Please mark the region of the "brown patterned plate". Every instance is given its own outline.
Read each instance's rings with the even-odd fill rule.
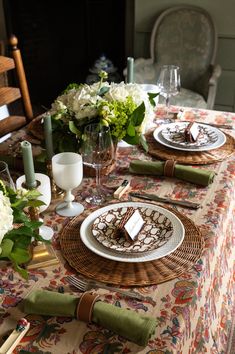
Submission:
[[[122,202],[114,204],[108,205],[96,210],[87,216],[82,223],[80,230],[80,236],[81,240],[88,249],[98,255],[105,258],[117,261],[124,262],[134,262],[132,263],[146,262],[158,259],[167,255],[171,253],[178,248],[183,241],[185,234],[185,230],[183,225],[179,218],[171,212],[165,208],[158,205],[154,205],[150,203],[134,202]],[[158,248],[148,252],[116,252],[116,251],[104,246],[99,242],[96,239],[93,235],[92,232],[93,225],[95,220],[105,213],[111,210],[121,208],[131,208],[129,207],[137,208],[141,211],[141,208],[148,208],[159,212],[164,215],[169,219],[172,224],[173,228],[173,234],[165,244]]]
[[[173,233],[173,227],[169,218],[158,210],[146,207],[137,208],[144,222],[143,226],[139,232],[134,242],[125,240],[127,239],[123,236],[117,239],[115,232],[122,219],[128,212],[130,208],[126,207],[122,207],[109,210],[96,218],[92,226],[92,233],[96,240],[104,246],[112,250],[120,252],[134,252],[138,253],[151,251],[163,246],[170,238]]]
[[[202,124],[198,124],[200,132],[199,137],[197,142],[193,143],[189,143],[185,141],[184,134],[185,129],[190,122],[178,122],[176,123],[172,123],[161,126],[155,129],[153,135],[157,142],[169,148],[183,151],[187,151],[198,152],[216,149],[224,145],[226,141],[226,137],[224,133],[220,130],[214,127]]]

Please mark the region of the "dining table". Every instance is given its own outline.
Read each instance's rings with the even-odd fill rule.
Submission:
[[[18,320],[24,316],[30,323],[30,328],[12,353],[71,354],[116,353],[177,354],[213,354],[226,353],[230,340],[235,308],[235,152],[235,113],[186,107],[172,106],[172,121],[195,121],[208,124],[229,125],[219,129],[226,137],[226,147],[221,146],[210,151],[187,153],[163,145],[153,140],[153,132],[164,118],[164,106],[157,105],[152,130],[146,136],[149,147],[148,153],[140,146],[121,143],[117,147],[115,164],[109,174],[102,176],[102,184],[106,197],[105,203],[99,206],[91,205],[84,199],[95,190],[95,178],[84,174],[82,182],[73,192],[76,201],[83,204],[85,212],[73,218],[64,217],[57,214],[55,208],[60,200],[59,196],[51,201],[50,205],[43,213],[43,223],[53,228],[54,233],[51,243],[58,260],[56,264],[30,270],[28,280],[23,279],[14,269],[10,262],[0,262],[0,346],[15,327]],[[97,254],[96,250],[88,249],[81,238],[80,229],[89,216],[103,208],[110,211],[113,204],[122,207],[127,203],[161,207],[176,216],[184,226],[185,234],[175,249],[169,254],[163,255],[156,260],[143,257],[132,262],[125,259],[113,257],[106,258],[105,254]],[[74,275],[78,278],[89,278],[118,287],[123,290],[132,291],[143,296],[143,300],[123,296],[116,291],[98,288],[94,290],[103,302],[144,315],[155,318],[157,323],[155,331],[145,346],[141,346],[114,332],[93,322],[87,323],[71,317],[25,313],[22,304],[25,298],[35,290],[44,290],[81,297],[82,292],[67,282],[68,275]],[[181,164],[215,172],[213,182],[204,186],[182,180],[174,177],[130,172],[129,166],[132,161],[163,161],[170,158]],[[201,207],[194,209],[175,204],[143,200],[133,196],[133,192],[153,194],[177,200],[185,200],[198,203]],[[3,159],[4,144],[17,149],[17,140],[27,139],[39,149],[38,138],[24,128],[0,147],[0,159]],[[124,180],[128,180],[131,184],[120,199],[114,198],[114,193]],[[8,155],[8,162],[11,174],[22,174],[10,160]]]

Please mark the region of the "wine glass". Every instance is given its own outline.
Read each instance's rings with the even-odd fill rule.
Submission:
[[[70,217],[80,215],[84,210],[84,208],[82,204],[72,201],[74,200],[74,196],[71,192],[73,189],[79,186],[82,180],[83,176],[83,171],[82,156],[76,153],[70,152],[65,152],[54,155],[52,158],[52,172],[54,180],[57,186],[66,191],[64,202],[60,203],[56,208],[56,211],[58,215]]]
[[[44,212],[49,206],[51,201],[51,188],[50,179],[47,175],[40,173],[35,173],[35,179],[37,184],[36,188],[41,194],[37,199],[45,203],[39,207],[39,212],[40,214]],[[53,236],[54,232],[52,228],[45,225],[41,225],[39,228],[39,234],[42,238],[46,240],[50,240]],[[25,184],[25,175],[19,177],[16,181],[16,185],[17,189],[22,188],[28,188]],[[42,217],[41,219],[40,217],[39,221],[43,221]]]
[[[174,65],[163,65],[160,70],[159,78],[158,79],[157,84],[159,88],[160,92],[160,96],[161,95],[165,98],[166,110],[166,118],[165,122],[167,122],[167,118],[169,118],[170,98],[172,96],[174,96],[178,94],[180,90],[180,78],[179,67]]]
[[[0,179],[6,186],[11,188],[11,189],[15,190],[15,186],[10,174],[9,170],[8,165],[6,162],[2,161],[0,161]]]
[[[81,147],[81,153],[83,157],[83,163],[88,166],[94,168],[96,172],[96,189],[95,194],[88,196],[85,200],[89,203],[96,205],[102,204],[105,200],[105,196],[101,188],[100,178],[101,172],[101,168],[105,167],[111,164],[114,158],[114,148],[110,131],[110,127],[100,125],[99,123],[91,123],[85,127]]]

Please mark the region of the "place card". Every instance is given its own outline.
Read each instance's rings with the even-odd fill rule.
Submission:
[[[135,210],[135,211],[131,216],[126,223],[125,222],[124,228],[128,234],[129,237],[134,241],[136,237],[140,231],[143,225],[144,225],[144,221],[140,214],[138,210]]]
[[[196,142],[198,138],[200,132],[198,126],[195,122],[190,122],[188,126],[186,127],[185,132],[185,138],[187,142]]]

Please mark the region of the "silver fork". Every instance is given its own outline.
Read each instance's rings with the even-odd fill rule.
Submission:
[[[67,282],[82,291],[86,291],[90,289],[99,288],[106,289],[110,291],[114,291],[124,296],[133,298],[142,301],[146,300],[145,297],[135,292],[122,290],[118,288],[110,286],[108,286],[102,283],[96,281],[90,280],[83,280],[79,279],[74,276],[70,275],[71,276],[66,277]]]

